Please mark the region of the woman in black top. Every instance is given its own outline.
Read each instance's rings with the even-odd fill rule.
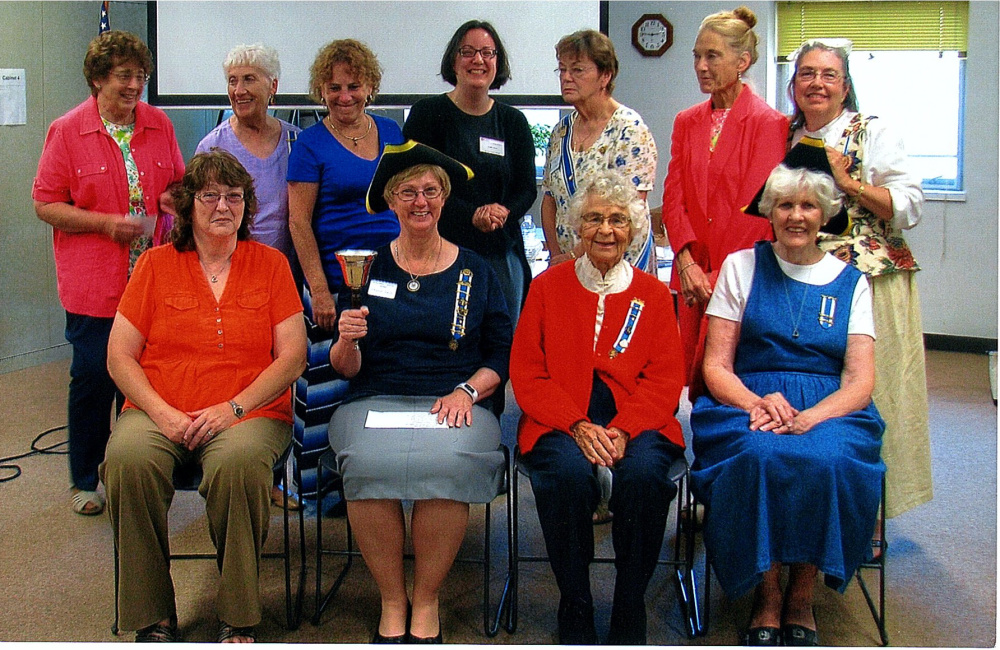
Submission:
[[[534,202],[537,192],[535,177],[535,148],[528,123],[521,111],[490,98],[489,90],[501,88],[511,76],[506,51],[494,27],[489,22],[474,20],[465,23],[455,32],[442,59],[440,74],[456,88],[446,94],[422,100],[413,106],[403,129],[404,137],[429,145],[465,164],[474,171],[475,177],[454,193],[444,207],[439,227],[442,236],[449,241],[477,252],[488,261],[499,277],[512,322],[516,324],[531,275],[520,232],[520,220]]]

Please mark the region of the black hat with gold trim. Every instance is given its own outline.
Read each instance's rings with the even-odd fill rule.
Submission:
[[[469,167],[431,147],[413,140],[397,145],[386,145],[366,195],[366,208],[371,215],[390,209],[383,196],[386,185],[395,175],[418,164],[429,164],[441,167],[448,176],[453,188],[472,179],[475,174]]]
[[[788,151],[783,161],[784,165],[790,168],[803,168],[833,177],[833,172],[822,140],[806,136],[798,143]],[[846,206],[842,206],[839,212],[820,228],[821,232],[836,235],[845,235],[851,229],[851,221]],[[760,212],[759,204],[764,191],[765,184],[757,193],[749,205],[742,209],[748,215],[768,217]]]

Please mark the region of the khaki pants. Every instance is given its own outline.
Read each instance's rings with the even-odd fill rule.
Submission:
[[[262,618],[259,582],[259,563],[270,520],[270,492],[272,484],[272,466],[290,442],[292,425],[269,418],[251,418],[224,431],[200,448],[190,452],[166,439],[146,413],[133,408],[123,412],[114,427],[100,472],[108,496],[108,508],[119,553],[120,581],[118,600],[121,629],[137,630],[176,614],[174,591],[169,569],[168,511],[174,492],[172,477],[176,464],[192,461],[202,464],[203,478],[198,491],[205,499],[211,537],[218,553],[218,564],[221,574],[217,604],[218,619],[236,627],[257,625]]]

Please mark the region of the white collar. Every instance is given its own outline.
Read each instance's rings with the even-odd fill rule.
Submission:
[[[856,113],[845,109],[834,119],[819,129],[814,132],[810,132],[803,126],[804,135],[822,140],[828,144],[827,138],[833,133],[834,138],[833,142],[836,143],[839,139],[847,125]]]
[[[631,284],[633,277],[633,267],[622,259],[602,277],[601,273],[593,264],[587,255],[583,255],[575,261],[575,270],[577,277],[585,289],[600,295],[606,295],[620,293],[626,290]]]

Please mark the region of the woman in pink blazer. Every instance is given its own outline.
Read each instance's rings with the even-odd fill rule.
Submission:
[[[747,7],[740,7],[733,11],[711,14],[701,24],[694,50],[694,66],[701,91],[712,96],[710,100],[680,112],[675,119],[668,172],[664,187],[663,219],[675,256],[670,287],[679,293],[678,314],[687,376],[693,387],[700,383],[697,360],[701,358],[704,336],[702,325],[704,310],[713,290],[721,263],[730,252],[751,247],[755,241],[772,238],[768,222],[743,214],[741,208],[748,204],[774,167],[784,158],[789,120],[769,106],[742,83],[742,75],[757,59],[756,17]]]

